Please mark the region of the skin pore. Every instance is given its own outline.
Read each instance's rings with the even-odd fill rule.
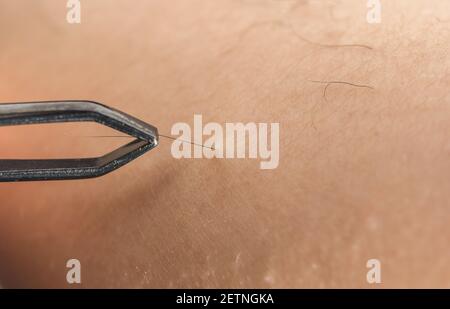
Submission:
[[[66,99],[90,99],[115,107],[158,127],[161,134],[169,135],[174,122],[192,123],[193,114],[201,114],[205,122],[280,123],[280,162],[275,170],[260,170],[258,161],[243,159],[174,159],[170,152],[172,140],[162,139],[158,148],[106,177],[82,181],[0,184],[0,281],[4,287],[160,287],[188,288],[415,287],[450,287],[449,244],[450,156],[450,96],[448,88],[450,80],[450,2],[443,0],[382,0],[382,24],[367,24],[366,0],[305,1],[283,0],[158,1],[92,0],[82,3],[82,24],[67,24],[65,1],[0,1],[0,68],[0,102]],[[56,127],[41,128],[41,134],[0,127],[1,157],[14,155],[14,151],[28,151],[29,155],[52,156],[56,147],[64,154],[104,153],[103,146],[125,141],[75,138],[86,134],[77,124],[68,131],[75,137],[63,145],[46,146],[45,136],[57,136]],[[82,285],[66,284],[66,262],[75,257],[82,264]],[[382,285],[368,285],[366,261],[376,258],[382,265]]]

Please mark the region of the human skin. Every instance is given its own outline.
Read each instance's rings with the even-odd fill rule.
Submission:
[[[82,24],[67,24],[65,1],[0,1],[0,68],[0,102],[64,99],[90,99],[110,105],[157,126],[161,134],[168,135],[174,122],[193,122],[193,114],[202,114],[204,122],[280,122],[280,165],[274,170],[261,170],[257,159],[173,159],[170,150],[172,141],[162,138],[159,146],[134,162],[106,176],[91,180],[0,184],[0,280],[5,287],[243,288],[366,287],[450,287],[449,244],[450,156],[450,94],[450,1],[441,0],[383,0],[381,24],[366,23],[366,0],[329,1],[225,1],[119,1],[93,0],[82,2]],[[55,133],[54,126],[31,138],[10,128],[0,128],[2,154],[13,155],[15,150],[43,156],[55,155],[40,137]],[[59,150],[78,154],[88,151],[98,152],[109,139],[73,139]],[[82,285],[68,285],[66,262],[74,257],[82,263]],[[382,284],[367,284],[367,260],[376,258],[381,262]],[[81,125],[72,127],[74,136]]]

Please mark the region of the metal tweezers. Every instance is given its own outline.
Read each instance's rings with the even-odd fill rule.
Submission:
[[[102,176],[119,168],[154,148],[158,145],[159,136],[157,128],[122,112],[92,101],[49,101],[45,102],[10,103],[0,105],[0,126],[10,126],[35,124],[91,121],[107,126],[136,138],[135,140],[103,156],[94,158],[60,159],[35,159],[31,160],[13,159],[0,159],[0,182],[60,180],[92,178]]]

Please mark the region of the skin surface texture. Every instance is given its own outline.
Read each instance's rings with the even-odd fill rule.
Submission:
[[[277,169],[261,170],[257,159],[174,159],[171,154],[171,140],[162,138],[158,148],[115,172],[99,179],[63,182],[0,183],[0,281],[4,287],[117,288],[273,288],[450,287],[449,241],[450,189],[450,2],[446,0],[383,0],[381,24],[368,24],[366,0],[293,1],[287,0],[177,0],[165,1],[83,0],[81,24],[67,24],[65,1],[0,0],[0,102],[70,99],[89,99],[107,104],[156,126],[161,134],[170,135],[172,125],[179,122],[193,123],[193,114],[201,114],[204,122],[280,123],[280,160]],[[88,124],[67,124],[59,131],[59,126],[32,128],[0,128],[0,156],[55,157],[70,155],[99,155],[127,141],[107,138],[82,138],[87,135],[109,135],[111,130]],[[82,265],[82,285],[68,285],[66,262],[75,257]],[[382,284],[368,284],[366,262],[373,258],[381,262]]]

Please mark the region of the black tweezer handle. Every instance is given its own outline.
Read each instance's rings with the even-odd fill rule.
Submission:
[[[5,126],[52,123],[89,121],[96,122],[137,138],[135,140],[110,153],[98,158],[60,159],[40,160],[0,160],[0,182],[25,181],[57,180],[78,179],[98,177],[106,174],[130,162],[158,145],[158,132],[156,128],[129,115],[95,102],[89,101],[53,101],[49,102],[33,102],[0,104],[0,126]]]

